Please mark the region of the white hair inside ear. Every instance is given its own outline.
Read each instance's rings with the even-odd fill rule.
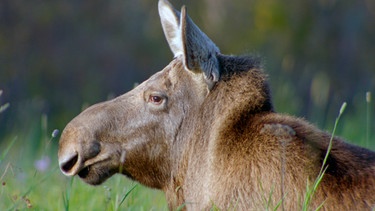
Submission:
[[[158,6],[159,13],[161,20],[163,30],[166,38],[171,50],[174,55],[174,57],[178,57],[182,55],[183,55],[183,47],[181,30],[180,25],[180,12],[179,12],[173,8],[173,7],[168,1],[164,0],[160,0]]]

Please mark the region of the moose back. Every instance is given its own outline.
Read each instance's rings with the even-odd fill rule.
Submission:
[[[186,13],[185,7],[180,11],[175,10],[167,0],[159,0],[159,12],[164,33],[174,56],[169,65],[129,92],[112,100],[93,105],[74,118],[64,129],[59,144],[58,158],[61,171],[68,176],[78,175],[83,181],[93,185],[98,185],[116,173],[120,173],[149,187],[164,190],[169,208],[173,210],[181,206],[190,210],[205,210],[214,207],[224,209],[249,210],[262,210],[281,206],[287,210],[300,210],[305,202],[310,200],[309,208],[315,209],[321,206],[327,210],[369,210],[375,206],[375,152],[347,143],[335,136],[326,164],[324,175],[314,195],[309,199],[307,192],[319,174],[332,136],[301,119],[277,113],[273,110],[269,87],[259,61],[255,58],[247,56],[230,56],[221,54],[218,47],[196,26]]]

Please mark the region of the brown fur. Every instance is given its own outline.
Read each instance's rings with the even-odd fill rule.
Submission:
[[[244,73],[240,72],[233,75],[230,80],[221,82],[214,89],[203,104],[198,118],[194,122],[194,136],[186,148],[193,148],[185,156],[185,186],[189,193],[184,193],[184,199],[180,199],[178,204],[185,202],[195,202],[191,198],[199,199],[210,198],[205,206],[200,205],[194,208],[208,208],[214,205],[221,208],[228,208],[232,207],[241,210],[266,208],[265,199],[272,195],[271,206],[275,206],[282,198],[280,190],[282,185],[285,193],[284,205],[287,210],[301,209],[307,183],[312,184],[319,173],[328,145],[331,136],[300,119],[275,113],[269,106],[269,98],[264,75],[257,68]],[[323,203],[323,207],[328,210],[358,210],[369,209],[374,206],[375,198],[372,194],[375,190],[375,154],[371,151],[348,144],[335,137],[332,150],[328,160],[328,168],[310,207],[316,208]],[[288,126],[293,132],[284,133],[277,130],[273,127],[267,129],[267,125],[280,126]],[[204,105],[218,102],[215,107]],[[281,175],[285,178],[281,185]],[[282,172],[281,165],[286,165]],[[184,187],[178,191],[185,192]]]
[[[266,76],[261,69],[258,60],[250,57],[225,56],[217,53],[208,68],[219,68],[214,71],[188,71],[185,65],[184,55],[177,56],[168,66],[131,91],[115,99],[92,106],[84,111],[70,122],[63,131],[59,148],[59,161],[62,172],[69,176],[77,175],[87,183],[95,185],[100,184],[115,173],[121,173],[149,187],[160,189],[165,192],[169,207],[172,211],[181,205],[190,210],[207,210],[214,207],[222,209],[249,210],[273,209],[282,201],[280,207],[286,210],[301,210],[307,189],[311,187],[320,172],[323,160],[326,154],[331,136],[302,119],[274,112]],[[322,205],[323,210],[371,210],[375,205],[375,152],[347,143],[335,136],[327,162],[325,174],[311,202],[309,209],[315,209]],[[165,7],[170,7],[165,0],[161,0]],[[165,14],[171,16],[168,9]],[[177,44],[174,48],[179,53]],[[205,37],[204,42],[210,42]]]

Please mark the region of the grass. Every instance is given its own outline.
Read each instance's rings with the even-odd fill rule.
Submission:
[[[87,185],[77,178],[68,178],[62,175],[57,164],[58,130],[48,130],[48,119],[46,115],[42,115],[40,119],[36,121],[40,124],[29,131],[24,131],[10,132],[0,144],[0,210],[23,210],[27,209],[38,210],[115,210],[167,210],[167,206],[164,195],[161,191],[153,190],[142,186],[135,182],[129,180],[122,176],[116,175],[100,186],[95,187]],[[340,122],[340,127],[344,129],[340,135],[345,137],[346,135],[353,136],[352,131],[361,131],[356,135],[358,139],[366,140],[365,147],[374,146],[370,144],[371,132],[370,104],[371,102],[370,94],[366,94],[366,108],[362,119],[346,119]],[[324,175],[326,168],[322,167],[319,175],[312,185],[306,187],[307,192],[303,201],[304,210],[310,209],[310,202],[320,182]],[[343,106],[335,122],[333,129],[333,134],[337,133],[337,126],[345,107]],[[270,204],[272,195],[272,191],[269,196],[265,196],[264,201],[267,207],[272,209]],[[0,115],[8,109],[9,103],[4,104],[0,104]],[[274,209],[278,209],[282,208],[282,201],[278,201]],[[363,119],[365,119],[366,131],[360,130],[364,127]],[[326,153],[328,155],[331,145]],[[352,128],[347,131],[345,128]],[[35,146],[35,142],[40,144]],[[184,208],[183,204],[180,208]]]
[[[116,176],[107,181],[101,186],[96,187],[88,185],[76,178],[68,178],[62,175],[56,164],[43,172],[34,169],[33,166],[28,167],[24,165],[20,166],[7,161],[5,168],[1,167],[0,170],[4,171],[1,179],[0,202],[0,210],[21,210],[29,208],[36,210],[107,210],[111,211],[120,210],[166,210],[166,203],[162,192],[146,188],[121,176]]]
[[[340,111],[338,116],[336,119],[332,133],[328,147],[326,154],[324,159],[319,173],[316,179],[310,188],[309,183],[307,183],[306,189],[306,193],[304,199],[302,210],[306,211],[311,209],[310,204],[317,189],[318,189],[319,185],[323,178],[326,170],[328,167],[326,164],[328,158],[331,150],[332,146],[333,139],[335,135],[337,126],[342,115],[347,105],[345,101],[341,106]],[[315,209],[318,210],[324,205],[324,201],[320,206]]]
[[[371,123],[371,92],[366,92],[366,145],[367,147],[370,143],[370,139]]]
[[[6,110],[6,108],[7,110],[10,105],[9,103],[4,103],[6,104],[0,104],[0,114]],[[0,90],[0,98],[2,96],[3,92],[3,90]]]

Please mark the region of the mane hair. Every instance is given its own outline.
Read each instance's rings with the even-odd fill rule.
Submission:
[[[224,90],[221,96],[230,97],[237,100],[248,101],[240,105],[251,104],[248,111],[251,113],[270,112],[274,112],[270,88],[267,81],[268,77],[263,70],[262,63],[260,57],[251,55],[234,56],[218,54],[218,58],[221,78],[217,87]]]
[[[252,69],[262,69],[262,65],[260,57],[251,55],[247,55],[237,56],[218,54],[217,56],[219,63],[220,73],[223,78],[229,77],[235,73],[241,72],[248,71]]]

